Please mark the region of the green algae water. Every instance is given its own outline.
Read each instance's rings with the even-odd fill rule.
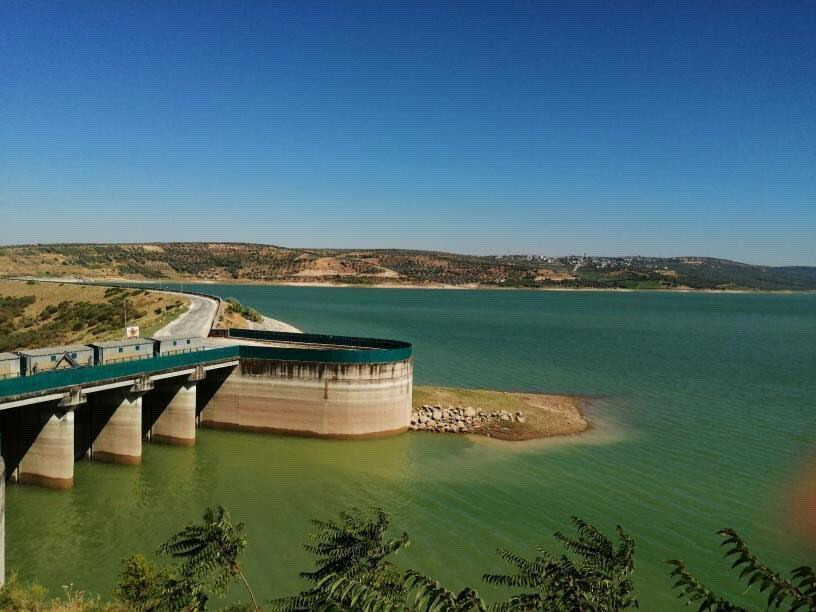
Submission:
[[[137,551],[152,554],[160,543],[184,523],[198,519],[206,505],[221,504],[247,525],[249,540],[245,564],[251,582],[264,600],[300,589],[298,571],[309,568],[310,558],[301,548],[312,518],[327,518],[348,507],[381,506],[392,515],[395,529],[409,532],[413,544],[396,559],[439,578],[453,589],[473,585],[489,598],[497,594],[481,582],[481,574],[505,570],[495,551],[499,546],[532,556],[538,543],[557,551],[551,533],[569,529],[570,515],[577,515],[610,532],[619,523],[636,538],[637,584],[642,610],[682,609],[671,589],[666,559],[681,557],[710,587],[739,595],[742,591],[722,560],[716,529],[734,526],[766,561],[787,571],[802,563],[816,564],[816,546],[801,535],[793,486],[812,462],[816,439],[816,295],[394,290],[204,285],[194,289],[231,297],[308,331],[406,339],[415,345],[415,383],[588,395],[594,398],[588,413],[595,427],[581,436],[515,444],[465,437],[413,433],[385,440],[343,442],[200,430],[196,447],[188,449],[146,444],[140,467],[78,462],[73,490],[60,492],[10,485],[7,494],[7,566],[56,590],[66,584],[109,596],[121,558]],[[750,593],[741,600],[756,604]]]

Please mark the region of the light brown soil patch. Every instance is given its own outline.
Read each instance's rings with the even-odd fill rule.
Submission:
[[[503,440],[520,441],[537,439],[555,436],[576,434],[587,430],[591,426],[582,409],[589,400],[576,396],[509,392],[473,389],[413,386],[413,405],[415,412],[424,404],[448,406],[470,406],[483,412],[504,410],[513,413],[522,412],[525,418],[525,423],[501,421],[495,421],[478,432],[471,432]]]
[[[572,280],[576,278],[576,277],[567,271],[548,268],[538,268],[535,280],[540,281],[557,281]]]
[[[351,276],[356,275],[355,269],[350,265],[344,261],[335,257],[322,257],[309,262],[308,267],[299,271],[295,276],[308,277],[314,277],[338,275],[341,276]]]
[[[234,328],[237,329],[246,329],[250,328],[249,322],[239,313],[234,311],[230,312],[226,307],[220,316],[215,327],[226,329]]]

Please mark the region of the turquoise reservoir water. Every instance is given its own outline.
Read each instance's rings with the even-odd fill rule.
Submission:
[[[642,293],[392,290],[206,285],[197,289],[232,297],[308,331],[400,338],[415,343],[415,383],[583,394],[595,397],[589,413],[595,427],[583,436],[516,445],[474,438],[411,434],[382,441],[336,442],[201,430],[193,450],[146,445],[143,464],[136,467],[78,463],[75,489],[63,493],[10,485],[7,503],[7,565],[54,588],[70,583],[107,596],[114,583],[119,559],[135,551],[150,553],[181,524],[198,517],[206,504],[221,503],[247,525],[250,541],[245,562],[250,578],[265,599],[300,588],[297,572],[310,564],[301,547],[311,517],[326,517],[351,506],[381,506],[392,514],[396,528],[410,533],[413,545],[399,559],[459,589],[467,583],[492,596],[479,576],[504,569],[494,550],[501,546],[532,555],[537,543],[555,547],[551,533],[569,528],[569,517],[576,514],[608,530],[619,523],[637,539],[637,582],[643,610],[677,609],[664,560],[680,556],[713,587],[741,593],[721,557],[717,528],[736,527],[768,562],[787,568],[816,561],[816,548],[797,532],[791,489],[811,461],[816,438],[816,295],[721,295]]]

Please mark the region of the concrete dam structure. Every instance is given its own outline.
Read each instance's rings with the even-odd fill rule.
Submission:
[[[379,437],[405,432],[410,424],[413,369],[410,345],[402,342],[343,337],[243,330],[231,332],[231,337],[255,342],[241,346],[241,357],[237,367],[214,372],[204,381],[206,399],[198,412],[199,424],[203,427],[335,438]],[[273,339],[279,344],[273,347],[259,344]],[[297,346],[284,346],[281,342],[295,343]]]
[[[0,438],[7,479],[57,488],[69,488],[73,483],[73,462],[84,459],[130,464],[140,463],[144,440],[181,445],[194,445],[197,426],[335,438],[375,437],[406,432],[410,421],[412,384],[412,347],[399,341],[231,329],[227,337],[202,350],[139,360],[57,370],[0,380]]]
[[[64,369],[0,379],[0,447],[6,480],[62,489],[73,487],[75,461],[88,460],[137,465],[141,461],[144,443],[153,442],[187,446],[195,445],[197,427],[201,427],[336,438],[364,438],[397,434],[406,431],[410,423],[413,369],[411,344],[399,341],[230,329],[225,338],[211,339],[203,350],[130,361]]]

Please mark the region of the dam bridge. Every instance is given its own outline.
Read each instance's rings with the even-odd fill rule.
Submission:
[[[5,480],[61,489],[73,487],[75,461],[87,460],[129,464],[141,463],[144,442],[194,446],[198,427],[203,427],[335,438],[377,437],[406,432],[410,421],[413,372],[411,344],[392,340],[231,329],[210,340],[200,350],[97,365],[61,369],[0,379],[0,560],[0,585],[5,577]]]
[[[412,347],[408,343],[390,340],[243,330],[227,330],[198,350],[111,363],[68,368],[0,379],[0,585],[5,577],[5,480],[61,489],[73,487],[75,461],[87,460],[129,464],[141,463],[144,442],[194,446],[198,427],[204,427],[336,438],[355,438],[390,435],[406,431],[410,422],[413,372]]]
[[[405,431],[410,423],[412,383],[412,347],[408,343],[390,340],[230,329],[224,338],[212,338],[202,350],[111,364],[64,369],[0,380],[0,447],[8,480],[56,488],[72,487],[75,461],[88,460],[130,464],[140,463],[144,441],[189,446],[195,444],[197,427],[204,427],[336,438],[354,438],[390,435]]]

